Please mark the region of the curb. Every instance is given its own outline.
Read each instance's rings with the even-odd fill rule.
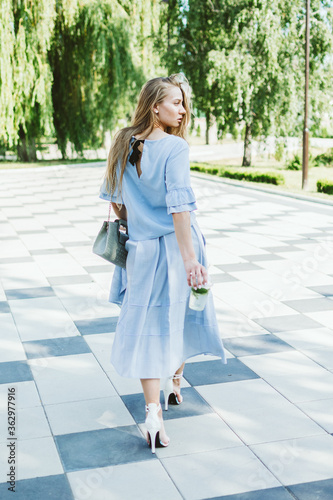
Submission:
[[[192,176],[207,180],[211,182],[217,182],[243,188],[248,189],[254,190],[271,194],[278,196],[283,196],[289,198],[296,199],[312,203],[317,203],[322,204],[333,207],[333,201],[322,199],[312,197],[295,193],[289,193],[282,191],[277,191],[272,189],[256,186],[250,185],[250,181],[245,184],[243,183],[247,181],[230,180],[215,176],[211,176],[207,174],[191,171],[191,176]]]

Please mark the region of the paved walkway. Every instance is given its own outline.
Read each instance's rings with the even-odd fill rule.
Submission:
[[[107,204],[97,198],[104,167],[68,168],[0,172],[0,325],[0,461],[0,498],[22,500],[150,500],[196,500],[217,498],[227,500],[333,500],[333,208],[228,185],[213,179],[191,178],[198,201],[198,221],[205,235],[221,335],[228,350],[228,365],[223,365],[213,357],[200,356],[187,361],[183,386],[184,403],[163,413],[172,444],[152,455],[143,438],[144,402],[140,381],[118,377],[108,360],[120,308],[107,302],[113,267],[91,253],[91,244],[107,212]],[[9,393],[11,408],[15,398],[16,430],[8,430],[7,403]],[[8,491],[9,457],[15,458],[15,495]]]

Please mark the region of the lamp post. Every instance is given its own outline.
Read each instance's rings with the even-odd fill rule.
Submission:
[[[309,45],[310,29],[309,25],[310,9],[310,0],[306,0],[306,15],[305,50],[305,92],[304,115],[303,144],[303,150],[302,173],[302,189],[307,190],[308,186],[308,170],[309,148],[309,140],[308,117],[308,101],[309,79]]]

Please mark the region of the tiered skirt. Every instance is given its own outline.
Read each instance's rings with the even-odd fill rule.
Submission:
[[[160,237],[141,241],[128,240],[125,247],[128,251],[126,270],[116,267],[113,275],[109,301],[121,305],[121,309],[111,353],[111,362],[121,376],[135,378],[162,378],[170,376],[189,358],[201,354],[208,354],[220,357],[222,362],[226,363],[225,353],[220,335],[216,317],[212,293],[209,293],[207,304],[203,311],[194,311],[189,308],[190,288],[187,283],[186,274],[175,233],[175,231]],[[195,221],[191,227],[193,244],[198,261],[207,268],[207,262],[204,237]]]

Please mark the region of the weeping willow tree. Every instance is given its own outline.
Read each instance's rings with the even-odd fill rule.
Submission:
[[[73,1],[58,2],[53,41],[50,53],[50,60],[53,76],[52,96],[54,109],[54,124],[58,145],[65,158],[68,141],[72,144],[77,152],[82,153],[84,148],[89,147],[95,148],[102,146],[106,130],[115,130],[120,120],[122,125],[130,119],[138,93],[145,79],[155,73],[159,62],[152,50],[154,32],[157,28],[159,3],[154,0],[137,0],[133,2],[111,0]]]
[[[48,53],[52,34],[55,15],[55,0],[41,0],[37,2],[25,0],[2,0],[0,8],[0,64],[1,68],[0,79],[0,140],[8,147],[17,146],[18,157],[24,161],[32,161],[36,159],[36,143],[42,135],[52,133],[52,104],[51,93],[52,75],[48,62]]]
[[[130,119],[139,90],[146,79],[162,71],[158,57],[153,50],[153,40],[158,29],[160,0],[41,0],[37,2],[30,0],[2,0],[0,8],[0,142],[9,147],[17,146],[19,160],[29,161],[36,160],[36,146],[42,136],[54,134],[63,156],[66,156],[66,148],[69,142],[77,152],[82,153],[85,147],[98,147],[103,143],[105,132],[116,128],[120,121],[122,126]]]

